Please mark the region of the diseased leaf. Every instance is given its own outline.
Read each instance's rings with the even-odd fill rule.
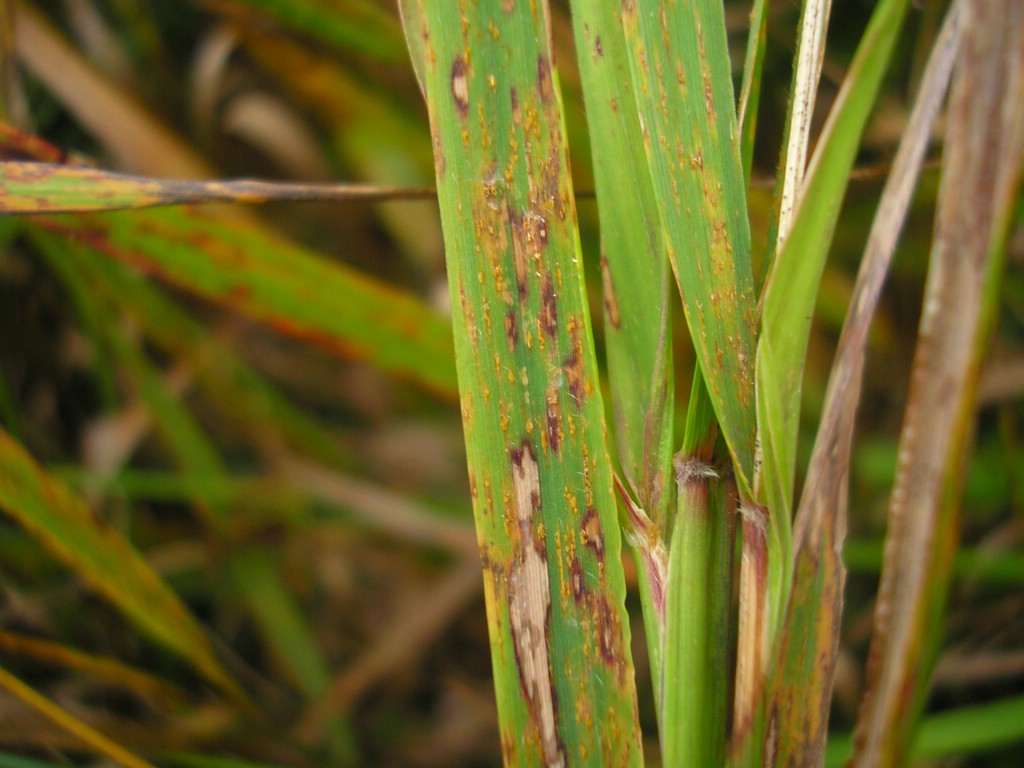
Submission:
[[[212,202],[257,203],[286,200],[376,201],[434,197],[433,190],[353,184],[305,184],[253,180],[189,181],[140,177],[82,167],[29,162],[1,162],[0,167],[0,213],[17,213],[24,214],[105,211]]]
[[[640,765],[642,758],[617,519],[589,316],[586,304],[560,94],[553,66],[547,5],[490,0],[457,6],[445,0],[409,0],[407,36],[421,36],[409,48],[426,56],[418,65],[425,81],[446,250],[470,483],[482,555],[503,756],[508,765]]]

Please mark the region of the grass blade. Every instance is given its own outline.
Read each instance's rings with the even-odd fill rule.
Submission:
[[[670,340],[669,265],[643,147],[618,4],[614,2],[586,2],[574,4],[572,17],[592,151],[600,224],[605,341],[618,458],[629,490],[622,488],[627,511],[627,539],[633,546],[656,705],[661,712],[661,654],[665,642],[663,581],[666,568],[663,543],[673,502],[672,466],[674,389]]]
[[[665,2],[642,14],[633,0],[623,4],[622,14],[635,90],[645,96],[638,99],[646,153],[668,249],[697,356],[721,430],[733,460],[742,497],[752,499],[755,434],[753,377],[754,345],[754,293],[750,259],[750,236],[738,141],[738,131],[722,4],[711,0]]]
[[[482,553],[503,754],[508,765],[639,765],[641,760],[637,707],[624,604],[625,588],[619,563],[620,542],[582,271],[559,88],[552,65],[546,5],[492,1],[458,7],[439,0],[410,1],[404,14],[408,35],[422,37],[409,47],[428,54],[417,66],[424,76],[433,136],[438,190],[446,248],[470,481]]]
[[[1024,167],[1024,102],[1019,97],[1024,75],[1024,7],[1012,1],[971,3],[966,7],[964,37],[950,99],[943,172],[932,254],[900,448],[900,461],[889,509],[889,526],[868,666],[868,684],[856,733],[853,766],[898,766],[909,754],[935,654],[958,531],[958,511],[972,438],[978,371],[995,315],[1007,236]]]

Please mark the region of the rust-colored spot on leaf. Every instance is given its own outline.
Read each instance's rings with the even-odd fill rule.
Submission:
[[[466,118],[468,114],[469,104],[469,92],[467,78],[467,66],[465,61],[461,55],[456,57],[452,64],[450,78],[450,88],[457,107],[462,118]]]
[[[546,431],[548,444],[553,452],[557,453],[563,436],[561,421],[561,407],[557,387],[553,384],[547,393],[546,402]]]
[[[616,672],[616,676],[620,679],[624,676],[626,669],[623,662],[621,645],[619,641],[620,635],[619,622],[615,611],[603,595],[594,600],[593,615],[601,658],[606,664]]]
[[[583,399],[587,396],[587,385],[585,375],[584,360],[582,352],[582,344],[579,338],[579,333],[578,329],[573,332],[571,352],[563,359],[562,368],[565,376],[567,389],[575,404],[577,411],[581,411]]]

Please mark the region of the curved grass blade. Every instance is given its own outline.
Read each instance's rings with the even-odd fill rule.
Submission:
[[[247,221],[228,219],[195,209],[168,209],[77,216],[61,215],[34,219],[46,228],[85,243],[96,250],[289,335],[305,339],[340,354],[366,359],[386,370],[410,376],[441,395],[452,395],[456,389],[450,335],[447,322],[412,296],[363,276],[339,264],[330,262]]]
[[[53,478],[33,460],[25,450],[0,430],[0,506],[45,546],[54,556],[81,576],[86,583],[117,606],[145,633],[187,660],[211,682],[238,701],[245,701],[245,696],[216,659],[201,628],[174,594],[125,538],[91,513],[84,503],[62,483]]]
[[[507,765],[639,765],[642,759],[617,519],[592,339],[583,282],[560,93],[552,63],[546,5],[489,1],[457,6],[441,0],[411,0],[405,14],[408,35],[422,37],[409,48],[427,53],[418,66],[424,76],[433,137],[438,191],[446,247],[469,473],[483,563],[503,754]]]
[[[969,3],[948,113],[943,170],[930,265],[901,441],[897,476],[890,501],[885,555],[868,664],[867,687],[855,736],[853,766],[897,766],[908,756],[928,689],[928,680],[940,636],[941,622],[958,532],[958,515],[974,427],[978,373],[995,318],[1008,235],[1024,170],[1024,101],[1020,97],[1024,74],[1024,6],[1012,0]]]
[[[778,764],[821,764],[827,733],[828,716],[841,619],[845,567],[840,557],[844,544],[847,508],[847,474],[871,321],[924,158],[934,120],[942,106],[959,39],[962,2],[955,3],[936,44],[878,208],[831,373],[824,408],[794,527],[795,549],[794,587],[778,648],[771,711],[776,719],[770,730],[778,733]]]
[[[754,387],[753,381],[755,306],[745,188],[739,152],[737,123],[722,3],[711,0],[671,0],[642,11],[634,0],[623,3],[622,14],[634,86],[644,97],[638,100],[647,159],[671,263],[675,272],[694,347],[721,430],[733,460],[742,497],[752,499],[755,447]]]
[[[82,167],[29,162],[2,162],[0,166],[0,213],[17,213],[24,214],[108,211],[188,204],[222,202],[255,204],[273,201],[354,201],[375,202],[401,199],[434,198],[433,190],[354,184],[312,184],[262,181],[250,179],[211,181],[190,181],[141,177]]]

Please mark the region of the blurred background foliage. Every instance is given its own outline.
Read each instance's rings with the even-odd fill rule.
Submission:
[[[259,208],[205,206],[88,216],[0,218],[0,426],[0,481],[6,512],[34,477],[35,499],[76,508],[81,527],[40,531],[25,514],[0,517],[0,667],[115,743],[162,766],[493,765],[499,758],[485,621],[455,392],[441,236],[435,203],[410,200],[384,203],[272,203]],[[4,159],[66,159],[144,175],[360,182],[415,187],[432,185],[433,165],[426,115],[408,60],[395,4],[381,0],[65,0],[35,3],[1,2],[3,87]],[[979,425],[963,510],[963,541],[929,713],[952,711],[1024,693],[1024,240],[1018,225],[1011,249],[996,340],[982,375]],[[831,724],[848,731],[859,701],[884,524],[931,232],[939,150],[917,196],[874,328],[852,475],[846,618]],[[875,204],[943,4],[928,2],[914,12],[857,165],[819,301],[805,384],[806,457],[832,355]],[[0,694],[0,766],[90,764],[107,751],[19,692],[4,672]],[[754,245],[765,236],[798,8],[773,3],[751,205]],[[589,152],[567,8],[558,1],[552,17],[600,358],[600,284]],[[818,111],[825,115],[873,3],[836,0]],[[93,529],[115,532],[141,556],[115,562],[106,577],[82,554]],[[934,755],[956,765],[1019,765],[1022,746],[995,735],[966,756]],[[632,630],[645,731],[656,742],[639,616]],[[726,3],[738,74],[745,44],[748,3]],[[678,348],[679,382],[690,380],[692,350]],[[135,588],[155,572],[168,595]],[[147,611],[171,629],[146,628]]]

